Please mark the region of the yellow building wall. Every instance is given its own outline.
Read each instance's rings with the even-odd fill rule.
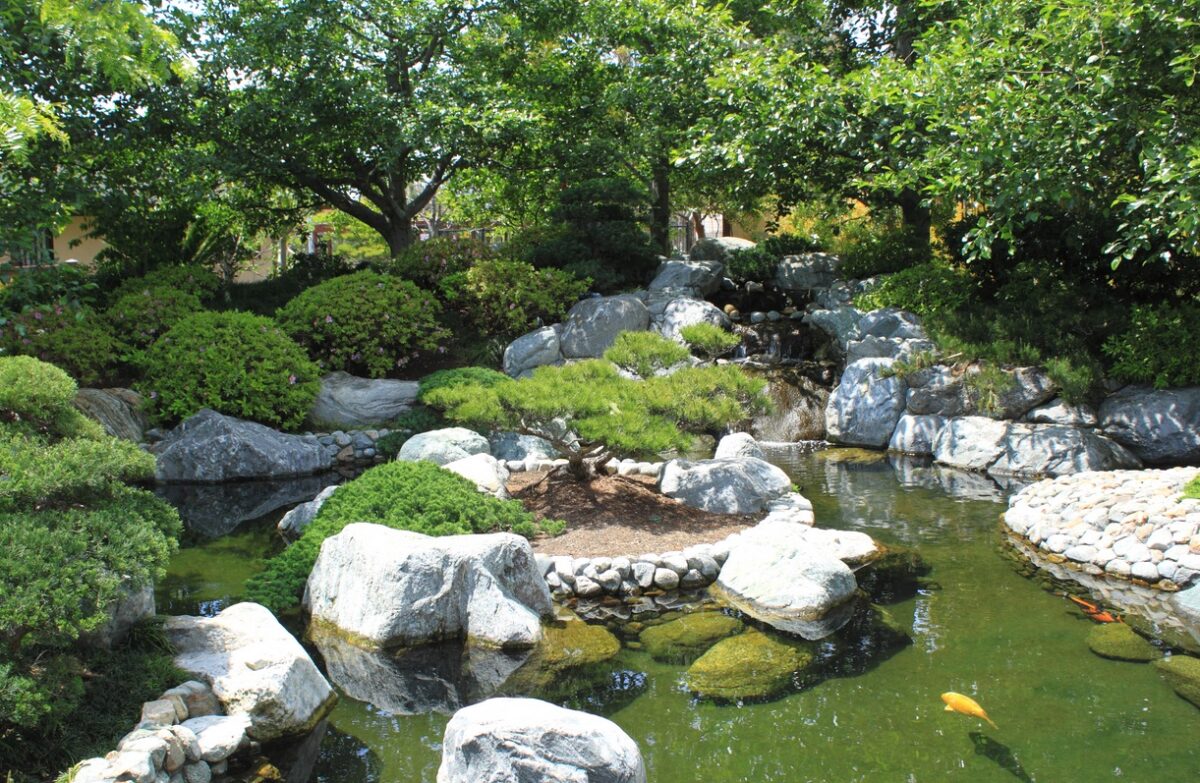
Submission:
[[[53,247],[56,260],[63,261],[73,260],[79,263],[89,266],[94,265],[96,256],[108,246],[102,239],[87,236],[88,231],[86,227],[89,217],[72,217],[68,225],[53,239]]]

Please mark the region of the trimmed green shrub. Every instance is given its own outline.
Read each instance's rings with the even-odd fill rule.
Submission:
[[[457,303],[465,307],[470,319],[484,335],[515,336],[527,332],[538,325],[560,321],[570,308],[589,287],[591,280],[581,280],[563,271],[551,268],[537,269],[525,262],[485,258],[461,275],[462,287],[455,297]]]
[[[734,251],[729,256],[725,266],[725,274],[736,282],[742,283],[750,281],[763,282],[773,279],[780,260],[779,256],[762,245],[758,245],[754,247]]]
[[[201,300],[195,293],[159,285],[154,287],[140,288],[129,292],[116,299],[104,315],[115,330],[124,340],[136,348],[143,348],[151,344],[183,318],[202,309]]]
[[[970,301],[973,284],[969,275],[941,263],[932,262],[908,268],[886,277],[871,290],[856,297],[854,301],[855,306],[864,311],[892,307],[908,310],[922,316],[935,316],[955,312]]]
[[[759,243],[759,247],[777,257],[802,254],[815,252],[819,252],[824,249],[824,244],[819,236],[814,233],[805,235],[793,233],[785,233],[770,236]]]
[[[370,271],[363,271],[329,280],[305,291],[278,311],[276,319],[284,330],[307,350],[324,370],[344,370],[355,374],[382,377],[416,357],[424,350],[435,350],[450,333],[438,324],[440,306],[433,296],[409,281]]]
[[[29,419],[48,423],[53,420],[58,410],[70,406],[77,390],[76,384],[63,370],[28,356],[0,357],[0,423],[12,419]]]
[[[443,279],[451,275],[464,272],[481,262],[495,258],[495,253],[487,243],[467,237],[452,237],[446,236],[413,243],[398,256],[382,266],[386,271],[409,280],[426,289],[435,289]]]
[[[0,354],[32,356],[60,367],[85,386],[96,386],[112,380],[128,347],[114,335],[106,322],[89,308],[75,309],[60,305],[51,305],[44,307],[34,307],[7,319],[0,317]]]
[[[51,263],[29,269],[10,269],[0,263],[0,319],[7,315],[14,315],[30,308],[50,309],[56,305],[68,308],[77,308],[94,304],[99,294],[99,288],[90,271],[75,264]]]
[[[154,458],[135,444],[113,438],[71,438],[48,444],[39,439],[9,432],[0,432],[0,474],[4,479],[0,484],[0,511],[47,506],[63,507],[106,496],[122,483],[144,481],[153,478],[155,465]]]
[[[643,378],[650,378],[657,372],[677,365],[689,359],[690,353],[685,347],[656,333],[648,331],[622,332],[604,354],[604,358],[625,370]]]
[[[154,412],[164,420],[181,420],[207,407],[226,414],[286,428],[297,426],[304,420],[319,390],[320,369],[305,354],[271,319],[244,313],[200,312],[181,320],[139,357],[144,378],[136,388],[148,398]]]
[[[202,300],[211,299],[221,288],[221,278],[209,268],[193,265],[171,265],[159,267],[144,275],[126,279],[113,292],[108,301],[114,302],[129,294],[149,291],[153,289],[166,288],[182,293],[191,294]]]
[[[505,374],[489,368],[472,366],[468,367],[440,370],[423,377],[419,382],[418,399],[423,401],[427,395],[439,389],[456,387],[471,384],[476,384],[488,387],[511,381],[510,377]]]
[[[297,604],[324,540],[353,522],[368,522],[434,536],[510,531],[525,536],[561,531],[562,523],[539,523],[518,501],[498,499],[479,492],[472,482],[428,462],[391,462],[372,468],[334,492],[298,541],[268,562],[265,570],[251,579],[246,588],[247,597],[279,612]]]
[[[706,321],[680,328],[680,335],[692,350],[705,359],[711,360],[723,355],[731,350],[741,343],[741,337]]]
[[[921,235],[920,231],[895,225],[874,223],[867,221],[848,221],[843,227],[837,243],[840,250],[841,264],[838,274],[847,279],[863,279],[879,275],[895,273],[930,262],[929,237]]]
[[[1195,349],[1200,343],[1200,303],[1194,301],[1179,304],[1139,305],[1133,308],[1128,326],[1124,331],[1111,337],[1104,345],[1103,351],[1112,359],[1112,374],[1117,378],[1130,382],[1149,383],[1160,388],[1200,385],[1200,356]]]

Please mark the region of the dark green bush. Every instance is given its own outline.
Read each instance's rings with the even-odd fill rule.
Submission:
[[[109,301],[114,302],[129,294],[149,291],[154,289],[167,288],[181,293],[193,295],[202,301],[210,299],[221,289],[221,278],[209,268],[192,265],[171,265],[159,267],[144,275],[127,279],[118,286],[109,297]]]
[[[158,285],[158,286],[135,289],[117,298],[104,315],[116,332],[134,348],[143,348],[150,345],[183,318],[202,309],[201,299],[195,294],[184,290]]]
[[[765,282],[773,279],[780,259],[778,255],[760,245],[751,248],[738,250],[730,254],[725,267],[725,274],[736,282],[742,283],[750,281],[757,282]]]
[[[838,246],[845,249],[840,253],[841,263],[838,274],[847,279],[863,279],[879,275],[896,273],[931,261],[929,238],[918,230],[887,224],[880,224],[867,221],[847,222],[838,240]]]
[[[956,312],[971,300],[973,283],[967,274],[941,263],[933,262],[911,267],[886,277],[867,293],[860,294],[854,301],[855,306],[865,311],[889,307],[904,309],[925,317],[944,315]]]
[[[85,386],[96,386],[112,380],[122,365],[122,356],[129,348],[114,335],[108,324],[92,310],[85,308],[77,309],[60,305],[50,305],[43,307],[34,307],[9,318],[0,317],[0,355],[28,355],[60,367]]]
[[[578,279],[566,272],[551,268],[537,269],[525,262],[485,258],[461,275],[461,287],[454,297],[483,335],[518,336],[542,324],[561,321],[565,314],[588,288],[590,281]]]
[[[486,242],[467,237],[446,236],[413,243],[394,259],[383,265],[385,270],[409,280],[426,289],[437,289],[443,279],[449,276],[465,272],[480,262],[496,258],[495,253]]]
[[[189,316],[175,325],[139,358],[145,378],[136,385],[159,417],[166,420],[181,420],[207,407],[226,414],[286,428],[299,425],[306,416],[319,390],[320,370],[305,354],[271,319],[244,313],[202,312]]]
[[[1149,383],[1159,388],[1200,385],[1200,306],[1200,302],[1192,301],[1178,304],[1140,305],[1134,307],[1127,328],[1109,339],[1104,345],[1104,351],[1112,360],[1112,373],[1116,378],[1130,382]]]
[[[490,387],[512,381],[507,375],[489,368],[472,366],[468,367],[440,370],[423,377],[419,382],[418,399],[424,400],[426,396],[439,389],[474,384]]]
[[[334,492],[298,541],[268,562],[265,571],[251,579],[247,586],[247,597],[278,612],[294,606],[300,597],[324,540],[353,522],[368,522],[434,536],[510,531],[525,536],[533,536],[544,530],[561,531],[561,523],[542,525],[516,500],[503,501],[479,492],[472,482],[428,462],[391,462],[372,468]]]
[[[604,358],[617,366],[642,378],[650,378],[657,372],[677,365],[689,359],[690,353],[685,347],[656,333],[648,331],[622,332],[604,354]]]
[[[819,252],[824,249],[824,245],[820,237],[816,234],[807,234],[785,233],[767,237],[760,243],[759,247],[777,257],[815,252]]]
[[[680,335],[692,350],[704,358],[711,360],[723,355],[731,350],[741,343],[741,337],[718,326],[706,322],[702,322],[681,328]]]
[[[437,350],[450,333],[438,324],[440,306],[434,297],[411,282],[371,271],[362,271],[329,280],[305,291],[278,311],[276,319],[284,330],[308,350],[309,354],[326,370],[343,370],[372,377],[382,377],[420,355],[421,351]]]
[[[94,304],[100,293],[99,287],[88,270],[74,264],[52,263],[28,269],[19,270],[0,264],[0,318],[17,314],[29,308],[50,309],[56,305],[68,308],[78,308]]]

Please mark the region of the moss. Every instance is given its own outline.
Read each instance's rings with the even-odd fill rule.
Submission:
[[[693,663],[684,677],[687,687],[702,697],[726,700],[759,699],[778,695],[791,685],[794,673],[807,667],[814,662],[814,656],[804,643],[772,636],[753,629],[719,642]]]
[[[1177,694],[1194,705],[1200,708],[1200,659],[1183,655],[1175,655],[1168,659],[1162,659],[1154,662],[1154,666]]]
[[[654,660],[667,661],[690,662],[720,640],[741,632],[745,626],[740,620],[720,612],[707,611],[693,613],[669,622],[647,628],[641,632],[639,639]]]
[[[549,700],[555,700],[596,684],[607,677],[610,670],[605,664],[617,655],[620,649],[620,641],[604,627],[585,623],[573,614],[565,611],[557,620],[544,626],[542,639],[528,660],[505,683],[504,692],[515,694],[536,694]]]
[[[886,459],[886,453],[862,448],[829,448],[816,452],[816,457],[822,460],[839,463],[858,464],[871,464],[880,462]]]
[[[1151,644],[1140,636],[1131,628],[1123,623],[1107,623],[1092,627],[1087,638],[1087,644],[1093,653],[1102,657],[1121,661],[1140,662],[1150,662],[1160,657],[1159,651]]]

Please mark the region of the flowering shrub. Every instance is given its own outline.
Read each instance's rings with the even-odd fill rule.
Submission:
[[[231,415],[285,428],[297,426],[304,420],[319,390],[320,369],[304,353],[271,319],[240,312],[200,312],[182,319],[138,358],[145,376],[137,386],[160,419],[181,420],[207,407]]]
[[[207,300],[216,294],[220,287],[221,281],[218,275],[210,269],[195,265],[171,265],[157,268],[145,275],[125,280],[112,294],[110,301],[114,302],[130,293],[147,291],[152,289],[167,288],[194,295],[201,300]]]
[[[469,238],[440,237],[414,243],[387,265],[387,271],[412,281],[427,289],[435,289],[444,277],[465,271],[480,262],[495,257],[495,253],[487,243]]]
[[[181,319],[202,309],[201,301],[194,293],[161,285],[148,288],[136,288],[116,299],[105,315],[115,332],[131,345],[140,348],[151,344]]]
[[[560,321],[569,309],[588,288],[590,281],[577,279],[569,273],[553,268],[538,269],[524,262],[486,258],[461,275],[462,285],[454,300],[467,308],[468,314],[483,334],[513,336],[527,332],[540,322],[544,324]]]
[[[372,377],[382,377],[420,355],[421,351],[441,349],[440,343],[450,335],[438,322],[440,306],[433,296],[409,281],[370,271],[364,271],[328,280],[303,292],[278,311],[275,317],[284,331],[306,348],[311,356],[326,370],[343,370]]]
[[[106,323],[90,309],[69,307],[57,304],[40,307],[29,307],[19,314],[8,318],[0,316],[0,355],[28,355],[58,366],[83,386],[95,386],[112,379],[114,371],[119,367],[121,356],[127,348],[114,335]]]

